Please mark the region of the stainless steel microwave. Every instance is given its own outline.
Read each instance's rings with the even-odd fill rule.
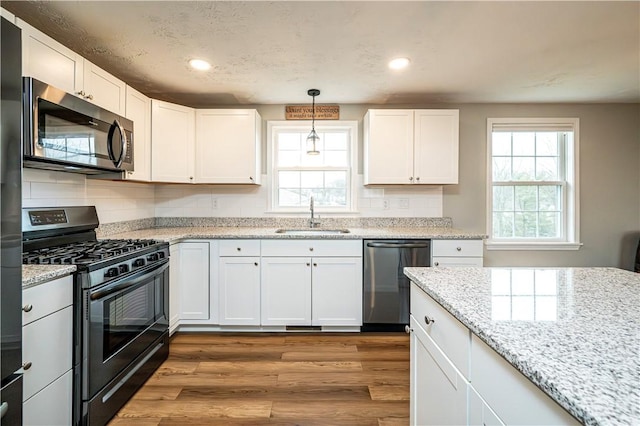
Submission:
[[[23,88],[24,165],[30,167],[68,171],[89,174],[130,171],[134,170],[133,145],[134,141],[132,121],[75,96],[30,77],[23,77]]]

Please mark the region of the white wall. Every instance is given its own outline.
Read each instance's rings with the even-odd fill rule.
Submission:
[[[125,182],[115,182],[89,179],[80,174],[23,168],[23,207],[44,207],[90,205],[95,205],[97,210],[100,223],[109,223],[154,217],[154,207],[155,191],[153,185]]]

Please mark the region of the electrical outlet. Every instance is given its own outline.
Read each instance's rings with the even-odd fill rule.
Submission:
[[[399,202],[399,208],[404,209],[409,209],[410,205],[409,199],[400,199]]]
[[[389,200],[385,199],[383,201],[383,208],[384,210],[388,210],[390,208],[390,204]]]
[[[218,200],[217,198],[213,198],[212,201],[212,209],[218,209]]]

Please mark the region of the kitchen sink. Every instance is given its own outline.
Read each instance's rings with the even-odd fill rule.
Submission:
[[[277,229],[275,232],[279,234],[296,235],[322,235],[345,234],[350,233],[349,229],[329,229],[307,228],[297,229]]]

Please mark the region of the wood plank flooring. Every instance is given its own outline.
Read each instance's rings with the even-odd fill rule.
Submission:
[[[178,333],[171,338],[170,357],[110,422],[109,426],[220,425],[290,425],[403,426],[409,424],[409,336],[403,333],[353,333],[337,334],[317,333],[241,334]]]

